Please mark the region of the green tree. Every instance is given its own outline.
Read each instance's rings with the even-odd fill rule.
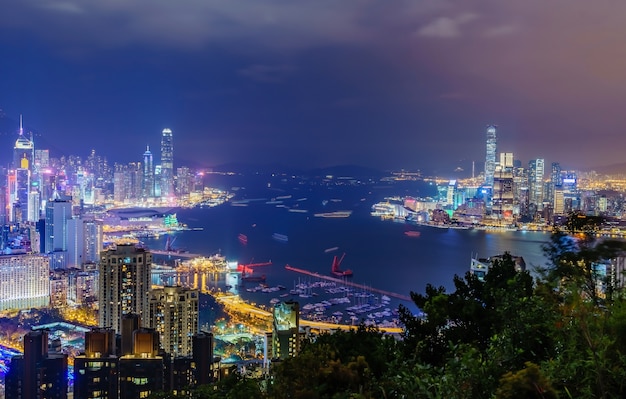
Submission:
[[[540,399],[554,399],[558,398],[558,394],[551,385],[549,381],[542,373],[539,367],[535,363],[527,362],[524,369],[514,372],[507,372],[500,380],[500,385],[496,393],[496,397],[500,399],[529,399],[533,398]]]

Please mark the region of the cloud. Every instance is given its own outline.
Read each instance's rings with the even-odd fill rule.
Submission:
[[[476,13],[469,13],[464,13],[454,18],[446,17],[439,17],[427,24],[423,26],[417,31],[417,35],[420,36],[444,38],[453,38],[461,36],[461,26],[479,17]]]
[[[436,37],[445,38],[451,38],[458,37],[460,34],[458,23],[454,20],[450,18],[446,17],[440,17],[433,21],[427,25],[422,27],[417,33],[420,36]]]

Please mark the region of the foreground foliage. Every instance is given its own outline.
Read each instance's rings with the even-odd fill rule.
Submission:
[[[314,342],[306,342],[298,356],[273,365],[266,377],[255,379],[235,375],[213,387],[203,387],[193,392],[193,398],[240,397],[275,398],[447,398],[626,398],[626,296],[619,279],[607,280],[598,270],[598,264],[620,255],[625,247],[623,242],[611,241],[596,242],[585,235],[575,239],[557,230],[545,250],[551,261],[534,281],[529,272],[516,272],[510,255],[493,265],[482,282],[469,272],[464,277],[454,276],[454,291],[449,293],[442,287],[427,286],[423,294],[412,293],[412,299],[426,316],[414,315],[406,308],[401,308],[401,319],[406,327],[402,339],[394,339],[364,325],[355,331],[322,335]]]

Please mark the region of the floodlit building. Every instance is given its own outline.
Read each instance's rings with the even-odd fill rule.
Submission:
[[[50,301],[49,258],[43,255],[35,254],[17,254],[13,255],[0,255],[0,310],[17,309],[26,309],[49,306]]]
[[[145,324],[153,328],[159,333],[161,345],[164,351],[173,356],[192,356],[192,336],[198,333],[199,315],[198,311],[199,291],[180,287],[165,287],[149,291],[148,300],[149,311],[147,315]]]
[[[99,304],[99,326],[113,328],[117,333],[121,333],[121,320],[123,315],[130,313],[135,313],[143,317],[148,314],[148,292],[151,287],[151,274],[152,254],[143,248],[136,247],[131,244],[125,244],[101,252],[99,270],[99,288],[98,292]]]
[[[299,320],[299,303],[294,301],[288,301],[276,304],[273,310],[274,321],[273,322],[272,345],[272,359],[284,359],[295,356],[300,351]]]
[[[173,156],[173,135],[170,129],[167,128],[162,130],[161,147],[161,174],[160,178],[161,182],[161,195],[164,197],[170,197],[174,195],[174,179]]]
[[[497,147],[496,134],[496,130],[497,126],[493,125],[488,125],[486,132],[486,147],[485,170],[485,186],[492,186],[493,184],[494,175],[496,163],[496,155]]]

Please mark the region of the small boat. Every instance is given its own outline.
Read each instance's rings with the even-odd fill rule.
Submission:
[[[288,242],[288,236],[287,236],[283,234],[275,233],[273,233],[272,236],[273,239],[280,242]]]
[[[238,237],[239,242],[244,245],[247,245],[248,241],[248,239],[247,235],[243,234],[239,234]]]
[[[338,247],[331,247],[333,248],[328,248],[323,252],[328,253],[333,252],[339,249]]]
[[[418,237],[422,234],[418,231],[410,230],[412,231],[405,231],[404,234],[409,237]]]

